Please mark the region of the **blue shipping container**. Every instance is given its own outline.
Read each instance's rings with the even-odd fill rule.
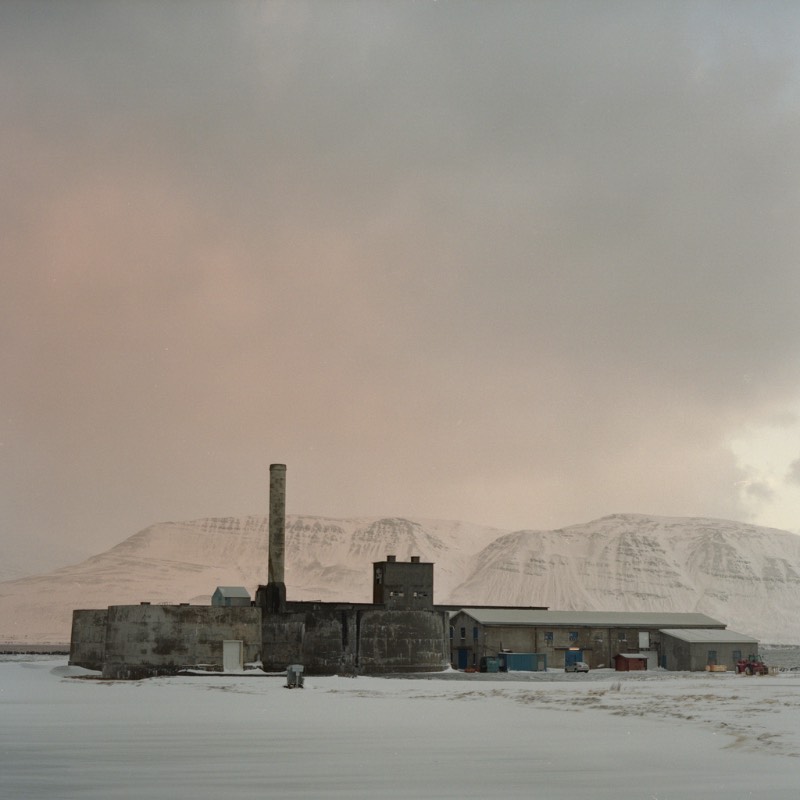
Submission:
[[[530,653],[499,653],[500,667],[502,671],[539,671],[540,654]],[[546,669],[546,660],[544,669]]]

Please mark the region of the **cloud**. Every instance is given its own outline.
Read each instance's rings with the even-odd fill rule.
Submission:
[[[796,36],[800,16],[794,9],[643,4],[372,4],[215,4],[108,7],[6,3],[0,11],[0,165],[7,189],[0,201],[2,256],[9,268],[0,308],[5,385],[2,391],[6,525],[109,542],[159,518],[263,511],[267,462],[289,462],[292,511],[329,514],[395,513],[462,518],[512,527],[558,526],[617,511],[744,516],[736,482],[744,477],[726,443],[737,429],[784,413],[797,399],[797,193],[800,176]]]
[[[762,503],[767,502],[772,502],[775,498],[775,493],[771,487],[765,482],[750,481],[745,484],[745,492],[749,499]]]
[[[791,462],[786,477],[786,482],[793,485],[800,485],[800,457]]]

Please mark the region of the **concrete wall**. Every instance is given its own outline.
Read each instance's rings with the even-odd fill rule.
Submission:
[[[269,671],[282,671],[289,665],[295,663],[303,664],[308,674],[334,674],[340,672],[353,672],[356,668],[357,636],[357,612],[354,608],[336,604],[319,604],[278,614],[265,613],[262,626],[263,656],[264,670]]]
[[[73,610],[69,664],[95,670],[102,670],[104,658],[107,620],[107,610],[103,609]]]
[[[291,663],[303,664],[308,674],[361,673],[373,674],[378,673],[443,670],[447,667],[448,657],[445,635],[446,613],[433,611],[393,611],[368,605],[320,604],[295,605],[284,614],[264,613],[262,629],[264,669],[268,671],[282,671]]]
[[[243,640],[244,662],[257,661],[261,652],[261,610],[254,607],[238,608],[234,607],[139,605],[135,606],[112,606],[108,608],[103,671],[104,678],[135,678],[174,672],[182,667],[203,664],[221,668],[223,661],[223,639]]]
[[[361,671],[367,673],[419,672],[444,670],[448,664],[448,653],[446,636],[448,612],[426,611],[392,611],[376,609],[364,612],[361,617],[359,663]]]

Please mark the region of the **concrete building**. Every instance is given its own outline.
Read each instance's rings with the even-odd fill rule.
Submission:
[[[403,564],[391,556],[373,565],[373,604],[298,602],[287,600],[284,579],[285,527],[285,465],[273,464],[270,468],[270,517],[267,584],[258,587],[254,604],[250,603],[248,592],[240,587],[217,587],[212,606],[153,606],[146,604],[74,611],[69,663],[103,671],[105,678],[132,678],[171,673],[199,664],[222,670],[226,663],[261,661],[266,671],[283,671],[291,663],[303,664],[307,674],[413,672],[442,670],[448,665],[447,612],[433,607],[433,565],[414,557]]]
[[[399,563],[394,555],[388,555],[385,561],[373,563],[373,604],[382,605],[388,609],[422,609],[431,610],[433,606],[433,563],[421,563],[419,557],[412,556],[410,563]]]
[[[187,668],[203,667],[222,670],[224,666],[224,641],[240,642],[243,662],[258,661],[261,650],[261,615],[258,609],[251,607],[232,607],[180,605],[154,605],[143,603],[137,605],[112,606],[105,610],[75,610],[73,620],[69,663],[88,668],[102,670],[104,677],[119,679],[136,679],[153,675],[174,673]]]
[[[211,605],[219,607],[245,607],[251,605],[251,598],[249,593],[246,588],[242,587],[218,586],[214,592],[211,599]]]
[[[687,629],[725,629],[725,624],[702,614],[692,613],[628,612],[588,612],[487,608],[465,608],[451,615],[449,626],[451,665],[461,669],[478,665],[482,657],[495,657],[503,651],[546,654],[549,667],[563,668],[568,661],[585,661],[591,668],[612,667],[614,656],[622,652],[647,653],[649,669],[660,665],[663,650],[661,630],[665,627]]]
[[[708,666],[725,667],[729,671],[735,671],[736,662],[751,655],[758,656],[758,641],[752,637],[729,630],[698,628],[700,629],[666,628],[660,631],[662,642],[662,664],[666,669],[675,670],[702,671]]]
[[[373,604],[357,604],[291,602],[287,600],[284,581],[284,544],[285,470],[284,465],[272,465],[270,484],[270,534],[268,584],[257,589],[256,604],[262,611],[262,660],[266,670],[282,670],[289,663],[304,664],[307,673],[359,672],[374,673],[443,670],[448,664],[446,637],[447,613],[433,608],[433,565],[413,556],[410,562],[397,562],[393,555],[373,565]]]

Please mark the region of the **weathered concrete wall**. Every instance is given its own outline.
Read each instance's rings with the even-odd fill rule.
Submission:
[[[282,671],[289,665],[295,663],[303,664],[308,674],[331,674],[355,671],[357,658],[357,608],[335,604],[315,604],[306,609],[280,614],[265,614],[262,629],[263,651],[262,660],[266,671]]]
[[[447,612],[427,611],[395,611],[376,609],[361,612],[358,663],[361,671],[368,674],[374,673],[441,671],[447,667],[449,660],[446,634],[448,617]]]
[[[265,613],[262,626],[263,648],[262,660],[266,671],[282,671],[291,663],[303,664],[308,674],[326,674],[360,672],[368,674],[395,672],[443,670],[448,664],[448,655],[446,641],[446,612],[424,611],[392,611],[367,605],[310,604],[307,608],[276,614]]]
[[[103,671],[104,677],[119,678],[134,678],[174,672],[182,667],[203,664],[221,668],[223,661],[223,640],[243,640],[244,662],[257,661],[261,652],[261,609],[253,607],[235,607],[138,605],[134,606],[110,606],[108,613]]]
[[[107,610],[103,609],[73,610],[70,649],[69,664],[95,670],[101,670],[104,660],[107,618]]]

